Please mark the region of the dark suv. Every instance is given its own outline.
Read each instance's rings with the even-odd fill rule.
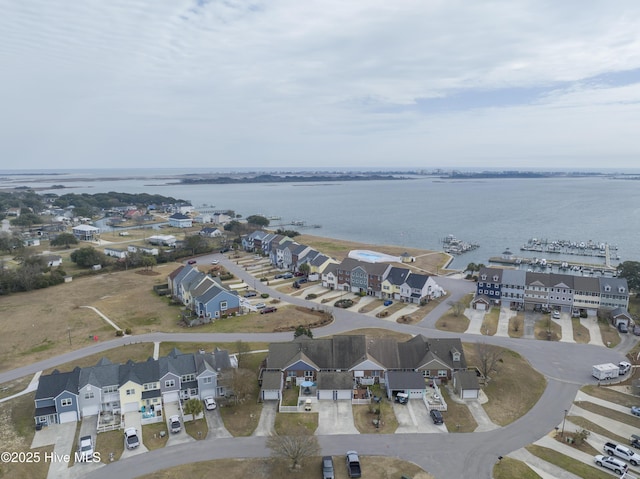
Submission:
[[[434,424],[439,425],[439,424],[443,424],[443,417],[440,411],[433,409],[431,410],[430,411],[430,415],[432,419]]]
[[[324,456],[322,459],[322,467],[323,479],[334,479],[334,466],[333,461],[331,456]]]
[[[277,310],[277,308],[272,306],[270,306],[262,309],[261,308],[260,314],[266,314],[270,313],[278,311]]]

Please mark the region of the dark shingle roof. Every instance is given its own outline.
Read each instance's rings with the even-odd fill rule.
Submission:
[[[349,372],[319,372],[317,375],[317,380],[316,382],[318,389],[326,390],[351,389],[353,388],[353,375]]]
[[[386,373],[387,388],[391,390],[406,389],[423,389],[426,387],[424,378],[420,372],[412,371],[390,371]]]
[[[410,270],[406,268],[395,267],[391,267],[386,276],[386,280],[387,280],[392,284],[398,286],[402,285],[410,274]]]
[[[76,367],[73,371],[69,372],[61,373],[56,370],[51,374],[39,378],[38,388],[34,399],[39,399],[54,398],[64,391],[68,391],[74,394],[78,395],[78,387],[80,371],[80,367]]]

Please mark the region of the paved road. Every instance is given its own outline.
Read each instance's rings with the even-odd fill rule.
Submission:
[[[323,454],[342,455],[346,450],[355,448],[363,455],[381,455],[396,456],[416,463],[437,477],[491,477],[491,471],[499,455],[505,455],[539,439],[561,422],[565,409],[569,408],[580,386],[585,383],[593,383],[590,373],[592,364],[621,361],[622,353],[634,344],[634,339],[627,336],[615,350],[590,345],[448,333],[432,329],[435,322],[449,307],[448,302],[455,301],[475,288],[472,282],[438,277],[438,281],[450,294],[449,300],[439,305],[418,324],[409,326],[386,321],[339,309],[333,310],[335,321],[331,324],[313,331],[316,337],[331,335],[360,328],[379,327],[414,334],[424,334],[431,337],[459,337],[466,342],[484,342],[510,348],[523,356],[539,371],[547,377],[547,387],[540,400],[529,413],[508,426],[494,431],[460,434],[438,434],[381,436],[377,435],[355,435],[319,436]],[[208,440],[162,449],[112,463],[91,473],[91,479],[118,477],[122,479],[137,476],[180,464],[217,458],[260,457],[268,456],[270,452],[265,446],[265,439],[260,437],[216,438],[216,448],[211,448]],[[167,341],[183,342],[286,341],[292,339],[291,333],[151,333],[138,336],[113,339],[11,371],[0,374],[0,383],[5,382],[93,354],[131,343]],[[225,265],[239,278],[251,281],[251,276],[243,268],[224,260]],[[257,291],[267,292],[273,297],[286,296],[262,283],[256,282]],[[319,307],[318,305],[295,297],[287,297],[287,302],[303,306]],[[203,264],[209,264],[212,258],[222,259],[220,254],[198,259]]]

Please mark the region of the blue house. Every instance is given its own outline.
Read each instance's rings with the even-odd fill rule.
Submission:
[[[195,298],[194,303],[194,309],[197,316],[205,318],[219,318],[224,315],[238,314],[240,311],[240,299],[236,291],[230,292],[219,286],[212,286],[203,294]]]
[[[479,272],[476,293],[476,297],[484,296],[489,300],[490,304],[500,304],[501,294],[502,278],[504,270],[499,268],[484,268]]]
[[[52,374],[40,377],[37,391],[35,397],[35,410],[34,419],[37,424],[46,425],[64,423],[78,421],[80,414],[78,398],[78,388],[79,384],[80,368],[76,367],[73,371],[62,373],[56,370]]]

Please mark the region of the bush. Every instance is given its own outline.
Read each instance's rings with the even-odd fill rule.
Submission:
[[[116,332],[116,336],[119,337],[125,336],[124,335],[124,331],[122,330],[117,330]]]
[[[126,328],[125,330],[125,334],[127,335],[131,335],[132,333],[132,329],[130,328]]]
[[[305,298],[307,300],[309,300],[317,298],[317,294],[313,293],[308,294]]]
[[[267,293],[261,293],[261,298],[265,299],[269,297],[269,294]]]

